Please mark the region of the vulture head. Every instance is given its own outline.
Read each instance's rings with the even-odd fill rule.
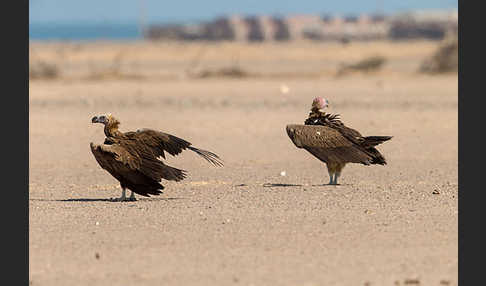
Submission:
[[[102,115],[94,116],[92,119],[92,123],[101,123],[105,125],[106,125],[111,122],[115,120],[117,120],[110,114],[106,114],[108,115]]]
[[[314,110],[321,110],[327,107],[329,107],[329,103],[327,99],[321,97],[317,97],[313,100],[311,109]]]
[[[100,123],[104,125],[105,127],[105,133],[107,136],[111,136],[116,132],[118,131],[118,127],[120,123],[117,119],[110,114],[106,114],[108,115],[102,115],[94,116],[91,121],[93,123]]]

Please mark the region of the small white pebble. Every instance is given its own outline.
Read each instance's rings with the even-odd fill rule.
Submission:
[[[280,90],[282,94],[287,94],[290,90],[290,89],[287,85],[283,84],[280,86]]]
[[[322,135],[321,134],[318,130],[317,133],[318,135]]]
[[[286,171],[281,171],[280,174],[280,176],[286,176]]]
[[[98,226],[99,224],[99,222],[97,222],[94,224]]]

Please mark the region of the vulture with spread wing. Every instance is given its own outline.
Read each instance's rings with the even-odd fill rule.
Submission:
[[[370,136],[364,137],[357,131],[344,125],[339,119],[339,114],[327,114],[322,110],[330,105],[328,101],[321,97],[317,97],[313,101],[309,117],[305,120],[304,125],[296,124],[287,125],[286,130],[288,135],[296,147],[305,149],[322,162],[326,163],[330,179],[329,184],[337,185],[337,180],[346,163],[360,163],[366,165],[376,164],[385,165],[386,161],[382,154],[375,147],[375,146],[391,139],[393,136]]]
[[[104,125],[104,132],[106,136],[104,143],[99,145],[90,142],[91,150],[99,165],[119,181],[122,189],[122,195],[118,200],[122,201],[127,200],[126,196],[126,189],[131,190],[131,195],[128,200],[135,200],[134,193],[144,196],[155,195],[159,195],[164,188],[160,183],[162,179],[176,181],[180,181],[186,177],[186,171],[169,166],[162,162],[158,157],[166,158],[166,153],[175,156],[187,149],[196,153],[215,166],[223,166],[222,160],[215,154],[208,151],[193,147],[191,143],[185,140],[169,134],[149,129],[141,129],[134,132],[122,132],[118,130],[120,122],[111,115],[106,115],[96,116],[92,118],[92,123],[100,123]]]

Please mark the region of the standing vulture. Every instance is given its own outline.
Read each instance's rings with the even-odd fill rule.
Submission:
[[[330,178],[329,185],[337,185],[337,180],[346,163],[360,163],[365,165],[376,164],[385,165],[386,161],[382,154],[375,147],[375,146],[391,139],[393,136],[370,136],[364,137],[357,131],[344,125],[339,119],[339,114],[327,114],[322,110],[330,105],[328,101],[321,97],[317,97],[313,101],[309,117],[305,120],[304,125],[293,124],[285,126],[288,135],[296,147],[305,149],[321,161],[326,163]]]
[[[180,181],[186,177],[186,171],[166,165],[158,157],[166,158],[165,151],[173,156],[178,154],[187,149],[193,151],[215,166],[222,166],[223,164],[220,158],[214,153],[193,147],[190,142],[169,134],[149,129],[143,129],[132,132],[122,132],[118,130],[120,122],[110,114],[97,116],[92,118],[92,123],[100,123],[104,125],[104,132],[106,136],[104,143],[99,145],[90,142],[91,150],[99,165],[119,181],[122,189],[122,196],[116,200],[122,201],[129,200],[135,200],[134,193],[144,196],[149,197],[149,195],[159,195],[164,188],[160,183],[162,179],[176,181]],[[126,189],[131,190],[131,195],[129,199],[126,198]]]

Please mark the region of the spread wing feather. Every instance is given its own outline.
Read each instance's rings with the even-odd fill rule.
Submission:
[[[125,135],[131,140],[133,140],[143,144],[136,144],[143,150],[143,146],[148,149],[147,151],[154,155],[156,158],[160,156],[166,159],[164,151],[169,153],[170,155],[175,156],[179,154],[184,150],[188,149],[195,152],[209,162],[216,166],[223,166],[223,163],[219,156],[214,153],[191,146],[192,144],[184,139],[162,132],[149,129],[144,129],[134,132],[126,132]]]
[[[160,194],[162,189],[165,189],[159,182],[148,177],[141,172],[132,168],[138,164],[127,156],[123,156],[123,150],[113,146],[105,147],[109,145],[94,145],[92,142],[90,145],[93,155],[101,167],[106,170],[120,182],[122,186],[127,187],[138,194],[143,196],[156,195]]]
[[[143,150],[135,151],[135,148],[129,144],[116,144],[108,145],[104,144],[100,145],[91,144],[91,151],[102,168],[106,170],[116,178],[120,180],[119,178],[125,179],[130,181],[133,183],[137,183],[133,178],[139,178],[141,173],[147,178],[160,183],[161,178],[168,180],[180,181],[186,177],[186,171],[165,165],[162,161],[150,156],[145,155]]]
[[[190,146],[187,148],[193,151],[199,155],[212,164],[216,166],[223,166],[223,163],[219,156],[209,151],[200,149]]]

